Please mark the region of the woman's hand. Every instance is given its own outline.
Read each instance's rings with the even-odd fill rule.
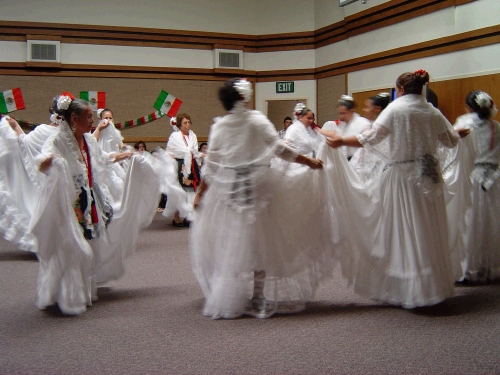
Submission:
[[[53,158],[54,157],[50,156],[42,162],[39,167],[39,170],[42,172],[44,172],[48,170],[52,165]]]
[[[204,195],[198,192],[195,196],[195,198],[193,202],[193,208],[196,209],[197,209],[199,205],[201,202],[203,196]]]
[[[183,178],[183,184],[187,186],[190,186],[191,185],[193,181],[188,179],[184,177]]]
[[[469,135],[470,133],[470,129],[466,128],[459,128],[461,129],[456,129],[456,131],[460,137],[461,138],[463,138]]]
[[[7,121],[13,130],[19,135],[24,134],[24,132],[16,120],[8,116],[6,116]]]
[[[323,161],[319,159],[315,158],[308,158],[308,160],[306,164],[309,168],[314,169],[322,169],[323,167]]]
[[[326,141],[330,147],[334,148],[338,148],[344,145],[344,138],[341,136],[337,134],[336,134],[334,135],[333,135],[326,137]]]
[[[97,129],[102,130],[108,127],[111,123],[112,122],[107,119],[104,119],[100,121],[97,127]]]

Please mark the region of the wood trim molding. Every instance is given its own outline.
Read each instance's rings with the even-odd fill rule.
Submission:
[[[0,75],[24,75],[94,77],[129,78],[162,79],[207,80],[223,81],[230,77],[244,76],[253,82],[270,82],[282,80],[310,80],[324,78],[345,73],[441,54],[500,43],[500,25],[489,27],[411,45],[361,57],[347,60],[317,68],[269,71],[256,71],[220,69],[203,69],[164,67],[152,67],[64,64],[56,67],[45,64],[41,66],[28,65],[28,63],[12,63],[0,62]]]
[[[251,35],[193,31],[113,26],[68,24],[7,21],[0,21],[0,40],[26,40],[27,35],[32,37],[41,36],[45,38],[59,38],[50,40],[59,40],[64,43],[157,47],[212,50],[214,46],[218,48],[239,49],[245,52],[270,52],[313,49],[325,46],[358,35],[401,22],[449,7],[454,7],[469,3],[475,0],[392,0],[347,17],[341,21],[314,31],[309,31],[279,34]]]

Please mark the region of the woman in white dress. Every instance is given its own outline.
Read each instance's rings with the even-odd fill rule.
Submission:
[[[276,311],[276,305],[267,301],[289,301],[302,300],[313,293],[319,279],[323,277],[320,259],[308,259],[308,252],[301,253],[296,244],[292,243],[277,225],[281,218],[270,214],[279,211],[279,207],[272,207],[275,198],[286,184],[281,178],[283,173],[270,167],[270,160],[275,156],[307,165],[311,168],[321,168],[322,164],[320,160],[298,155],[280,140],[274,127],[261,112],[244,108],[252,96],[251,84],[242,78],[226,82],[219,92],[219,98],[229,113],[213,125],[209,137],[209,149],[203,168],[203,177],[194,202],[197,209],[190,236],[190,248],[193,271],[205,296],[204,315],[214,318],[234,318],[247,314],[260,318],[267,318]],[[295,238],[299,231],[305,239],[304,223],[301,217],[296,217],[289,228]],[[311,241],[315,241],[315,228],[311,228]],[[304,238],[298,246],[306,242]]]
[[[359,148],[354,154],[349,163],[354,169],[363,182],[366,184],[368,188],[372,188],[373,182],[377,180],[381,173],[382,173],[386,163],[381,158],[364,148]],[[365,100],[363,111],[365,116],[370,122],[370,128],[383,110],[386,108],[390,101],[390,94],[386,92],[382,92]]]
[[[358,262],[354,284],[356,292],[364,296],[406,308],[411,308],[436,304],[454,295],[454,279],[448,243],[448,231],[442,179],[435,153],[439,143],[451,148],[458,143],[459,137],[444,116],[421,96],[423,87],[429,80],[429,74],[421,69],[413,73],[404,73],[396,81],[397,99],[382,112],[371,128],[355,136],[344,138],[340,136],[329,138],[328,142],[333,147],[347,146],[367,148],[380,155],[388,165],[379,182],[378,192],[381,205],[380,219],[375,229],[370,257],[361,257]]]
[[[42,309],[56,303],[64,314],[81,314],[97,297],[97,284],[118,278],[124,274],[124,258],[134,251],[138,230],[151,222],[159,197],[159,184],[149,164],[137,155],[133,157],[124,185],[124,192],[119,202],[113,202],[108,190],[111,163],[131,158],[133,153],[106,153],[100,149],[94,136],[89,133],[93,122],[93,114],[90,105],[83,100],[75,99],[68,92],[54,99],[53,110],[64,120],[45,142],[40,157],[40,169],[48,174],[48,182],[44,188],[37,218],[32,231],[37,238],[40,267],[38,283],[37,306]]]
[[[178,164],[178,177],[179,183],[186,194],[186,199],[189,205],[192,205],[196,191],[200,183],[201,178],[197,160],[203,155],[198,149],[198,143],[196,135],[191,129],[191,118],[189,114],[183,113],[177,115],[175,123],[179,131],[174,131],[170,136],[167,145],[166,152],[176,159]],[[181,217],[178,209],[174,215],[172,225],[178,227],[189,226],[189,220]]]
[[[447,206],[449,213],[450,228],[457,227],[458,231],[452,239],[457,247],[462,244],[465,248],[463,262],[463,275],[466,281],[485,281],[500,277],[500,236],[498,232],[498,224],[500,220],[500,184],[498,180],[500,176],[500,124],[491,118],[496,115],[497,111],[492,99],[486,92],[476,90],[469,93],[465,101],[468,114],[459,117],[456,121],[455,128],[465,128],[470,129],[470,136],[461,140],[457,152],[453,154],[445,172],[446,181],[450,192],[450,198]]]
[[[338,101],[337,106],[338,120],[334,121],[329,121],[324,124],[322,130],[335,131],[342,136],[346,137],[355,135],[370,127],[370,121],[356,113],[356,104],[353,98],[347,95],[342,95]],[[349,161],[357,150],[355,147],[343,146],[341,150]]]

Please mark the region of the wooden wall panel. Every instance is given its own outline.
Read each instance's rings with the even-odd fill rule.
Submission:
[[[465,99],[469,92],[475,90],[482,90],[488,93],[496,103],[500,101],[500,74],[487,75],[433,82],[429,82],[429,87],[435,92],[438,97],[438,105],[440,110],[447,119],[453,124],[457,117],[465,113]],[[364,100],[382,91],[390,92],[390,87],[386,90],[375,90],[353,93],[353,97],[358,104],[358,111],[361,115],[361,111]],[[496,121],[500,118],[499,114],[495,117]]]
[[[362,116],[364,116],[362,109],[363,109],[365,100],[382,92],[386,92],[391,93],[391,89],[389,88],[385,88],[387,89],[380,89],[374,90],[355,93],[352,95],[356,104],[357,104],[356,112],[357,112]]]
[[[482,90],[488,93],[497,104],[500,100],[500,74],[488,75],[458,79],[444,81],[432,82],[429,84],[431,89],[438,95],[439,104],[439,108],[449,121],[453,124],[457,117],[465,113],[465,99],[468,93],[473,90]],[[494,118],[498,120],[500,116],[498,115]]]
[[[105,78],[53,77],[37,76],[2,76],[2,86],[8,88],[21,87],[27,109],[11,113],[12,117],[36,123],[48,123],[49,114],[48,110],[55,95],[64,91],[68,91],[78,97],[80,91],[106,91],[107,106],[114,111],[115,122],[122,122],[138,118],[154,111],[153,105],[161,90],[165,90],[183,101],[180,111],[189,113],[192,119],[194,132],[201,137],[207,136],[214,117],[224,115],[225,111],[217,98],[217,90],[223,83],[219,81],[198,81],[185,80]],[[168,138],[171,132],[170,120],[166,116],[154,122],[134,128],[125,129],[121,132],[126,137],[161,137]]]
[[[347,92],[346,77],[345,73],[340,75],[334,76],[317,80],[317,111],[316,116],[318,125],[321,126],[327,121],[333,120],[337,118],[336,107],[337,101],[341,96]]]

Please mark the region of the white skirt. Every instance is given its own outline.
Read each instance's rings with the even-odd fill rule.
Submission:
[[[454,279],[448,242],[447,216],[443,193],[426,195],[418,184],[409,180],[405,172],[398,166],[392,166],[384,172],[379,190],[381,207],[380,219],[374,233],[374,240],[371,253],[359,258],[355,279],[355,292],[363,296],[407,308],[411,308],[436,304],[453,295],[454,289]]]
[[[467,260],[467,277],[473,280],[488,277],[493,279],[500,277],[500,236],[498,231],[500,220],[500,181],[497,180],[487,191],[483,190],[480,183],[474,180],[473,185],[471,214],[468,218],[468,237],[466,242]]]

